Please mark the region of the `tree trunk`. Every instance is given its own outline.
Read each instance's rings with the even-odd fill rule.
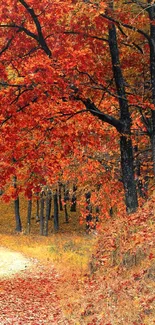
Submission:
[[[72,212],[76,212],[76,192],[77,188],[74,184],[73,186],[73,193],[71,201],[71,206],[70,211]]]
[[[39,203],[40,203],[38,198],[37,197],[36,204],[36,222],[39,221]]]
[[[138,205],[137,200],[137,196],[136,185],[134,179],[133,159],[132,144],[130,137],[129,139],[125,136],[121,136],[120,140],[121,156],[121,162],[122,176],[125,194],[125,200],[127,212],[130,213],[135,212]]]
[[[40,205],[40,235],[43,236],[44,234],[44,199],[43,194],[41,194]]]
[[[19,196],[17,195],[16,199],[14,201],[14,209],[15,213],[16,229],[14,229],[18,232],[21,232],[22,231],[22,227],[20,215],[20,209],[19,200]],[[16,192],[17,190],[17,178],[15,175],[13,178],[13,185],[15,189]]]
[[[65,222],[68,223],[69,223],[69,218],[66,202],[64,205],[65,218]]]
[[[151,137],[151,142],[152,150],[152,154],[153,166],[154,178],[155,176],[155,127],[154,125]]]
[[[111,57],[114,76],[116,87],[119,102],[120,112],[120,119],[123,124],[123,127],[120,138],[121,165],[123,182],[125,195],[126,210],[129,213],[135,212],[138,206],[137,194],[136,185],[134,177],[133,151],[131,136],[131,123],[129,110],[128,103],[126,96],[125,85],[120,64],[119,56],[119,52],[118,48],[116,30],[115,26],[112,22],[109,26],[109,45]]]
[[[22,230],[21,220],[20,216],[20,212],[19,199],[19,195],[14,201],[15,216],[16,224],[16,229],[14,229],[18,232],[21,232]]]
[[[86,217],[86,231],[89,232],[92,228],[92,218],[93,220],[92,213],[92,207],[90,199],[91,201],[91,192],[87,192],[85,195],[86,201],[86,214],[87,212]]]
[[[57,190],[54,195],[54,231],[56,231],[56,233],[59,229],[59,225],[58,212],[58,199]]]
[[[152,101],[154,105],[154,110],[152,110],[152,125],[151,136],[152,154],[153,164],[154,178],[155,176],[155,6],[154,1],[151,6],[150,4],[147,10],[148,10],[150,21],[150,37],[151,39],[149,44],[150,46],[150,65],[151,83],[152,97]]]
[[[76,197],[75,193],[73,193],[71,201],[71,206],[70,211],[72,212],[76,212]]]
[[[65,218],[65,222],[68,223],[69,221],[69,217],[67,207],[67,201],[69,201],[69,193],[68,188],[67,190],[65,184],[64,186],[64,206]]]
[[[32,207],[32,199],[28,199],[28,203],[27,218],[27,233],[30,234],[31,225],[31,221]]]
[[[51,190],[47,190],[46,205],[46,209],[45,224],[45,236],[48,236],[48,222],[50,219],[51,209],[51,205],[52,195]]]
[[[58,184],[58,191],[59,203],[59,207],[60,211],[63,211],[62,198],[61,192],[62,188],[62,184],[60,181]]]

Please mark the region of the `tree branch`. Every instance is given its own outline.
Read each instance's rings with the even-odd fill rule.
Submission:
[[[151,40],[151,37],[146,33],[142,30],[140,29],[125,23],[119,21],[105,14],[101,14],[100,16],[102,16],[102,17],[107,19],[107,20],[111,21],[121,27],[122,26],[129,29],[134,31],[137,32],[142,35],[147,39],[150,44]]]
[[[124,126],[124,124],[119,120],[111,116],[100,111],[90,99],[81,99],[81,100],[85,106],[88,112],[89,111],[93,116],[97,116],[100,120],[109,124],[116,128],[119,133],[122,133]]]
[[[91,35],[87,33],[84,33],[76,31],[68,30],[67,32],[67,30],[63,32],[63,34],[67,34],[70,35],[68,34],[75,35],[83,35],[81,36],[86,37],[99,40],[99,41],[103,41],[108,43],[108,39],[106,39],[106,38],[94,35]]]
[[[4,46],[0,52],[0,56],[1,55],[8,49],[12,42],[14,38],[15,37],[11,37],[7,42],[5,46]]]
[[[20,31],[24,31],[25,33],[26,34],[37,41],[38,43],[39,41],[38,36],[34,33],[30,31],[26,28],[23,26],[17,25],[14,23],[10,24],[2,24],[1,23],[0,28],[17,28],[19,32]]]
[[[43,49],[44,49],[45,53],[50,57],[51,57],[51,52],[48,46],[42,33],[42,29],[40,23],[36,14],[35,13],[33,8],[28,5],[25,1],[26,0],[19,0],[19,1],[25,8],[30,15],[33,20],[37,30],[38,36],[38,41]]]

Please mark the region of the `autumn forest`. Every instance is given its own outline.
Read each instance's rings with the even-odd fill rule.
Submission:
[[[24,324],[37,325],[41,324],[132,325],[153,325],[155,315],[154,282],[155,278],[154,245],[154,211],[155,194],[154,190],[155,166],[155,2],[148,0],[97,0],[40,0],[1,0],[0,7],[0,178],[0,246],[20,252],[30,259],[38,261],[37,272],[34,265],[26,274],[1,280],[0,292],[0,310],[4,308],[4,313],[0,316],[1,324]],[[15,311],[13,307],[14,296],[18,297]],[[36,304],[43,305],[41,309],[36,311]],[[27,294],[21,293],[27,286]],[[23,307],[18,302],[23,300]]]

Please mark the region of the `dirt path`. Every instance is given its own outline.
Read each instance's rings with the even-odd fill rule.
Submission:
[[[74,325],[75,321],[68,320],[64,313],[60,298],[57,292],[57,288],[61,285],[61,279],[59,275],[52,264],[45,265],[34,259],[25,258],[21,253],[15,252],[0,246],[0,325],[46,325]]]
[[[32,265],[32,263],[30,259],[26,258],[20,253],[12,251],[3,247],[0,247],[0,278],[5,277],[9,277],[14,274],[19,272],[25,270]]]

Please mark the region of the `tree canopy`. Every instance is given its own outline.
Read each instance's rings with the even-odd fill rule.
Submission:
[[[129,213],[136,211],[138,204],[138,195],[142,196],[146,180],[154,178],[155,164],[155,117],[154,113],[155,101],[155,50],[154,46],[155,36],[155,4],[145,1],[131,1],[125,3],[121,1],[97,1],[52,1],[45,0],[38,3],[33,0],[1,1],[0,26],[0,62],[1,74],[0,87],[1,109],[0,114],[1,136],[1,169],[0,182],[6,201],[10,196],[14,198],[23,190],[29,198],[31,191],[38,192],[44,184],[50,186],[60,181],[72,180],[82,187],[86,184],[96,190],[95,186],[101,185],[100,197],[109,196],[108,202],[119,202],[124,188],[126,209]],[[18,188],[12,187],[12,179],[15,175],[18,181]]]

